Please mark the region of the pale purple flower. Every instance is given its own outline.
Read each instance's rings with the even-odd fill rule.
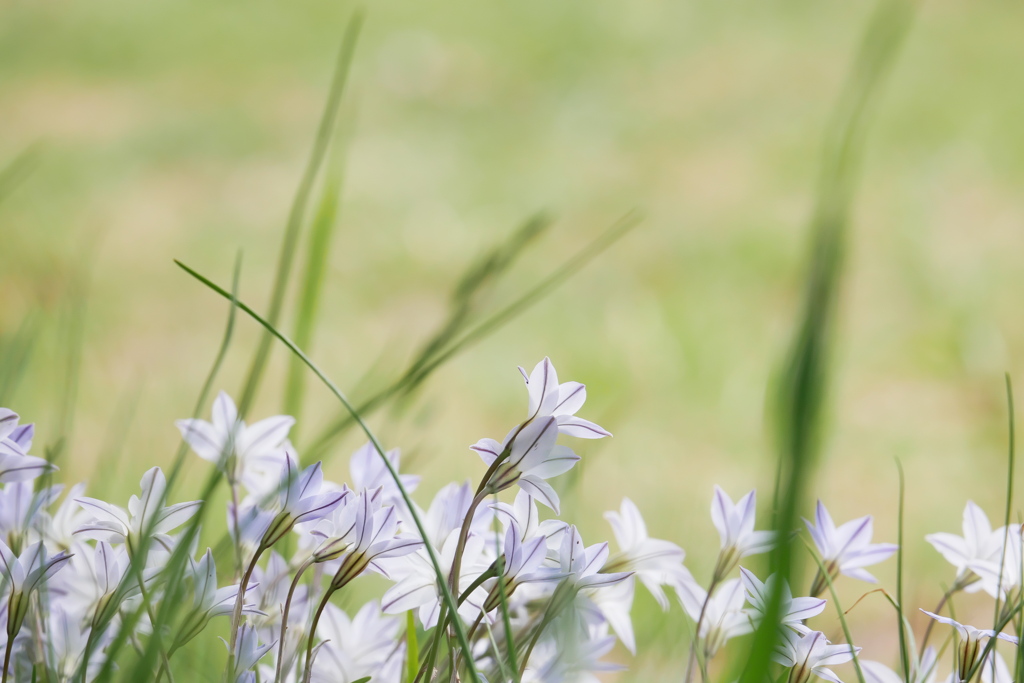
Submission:
[[[820,499],[816,509],[816,524],[804,520],[828,573],[830,579],[834,579],[840,573],[866,582],[877,583],[877,580],[863,568],[888,559],[899,547],[890,543],[872,544],[872,519],[870,515],[855,519],[837,527]],[[828,584],[820,571],[810,592],[814,596],[819,595]]]
[[[5,484],[0,491],[0,536],[12,549],[19,549],[27,542],[40,539],[50,524],[49,516],[46,510],[61,493],[63,486],[58,484],[43,488],[36,493],[34,481],[18,481]]]
[[[482,611],[489,613],[499,607],[503,588],[505,597],[511,596],[520,584],[541,581],[552,581],[560,579],[562,575],[554,571],[543,571],[542,565],[547,555],[546,538],[542,536],[536,537],[524,542],[517,522],[511,520],[506,529],[502,553],[504,558],[502,575],[485,581],[482,585],[488,592]]]
[[[563,634],[557,639],[544,640],[535,650],[522,679],[522,683],[599,683],[600,679],[592,675],[595,672],[608,672],[622,670],[622,666],[601,660],[614,648],[615,638],[610,636],[600,636],[583,640],[570,638]]]
[[[781,600],[779,604],[779,623],[803,634],[810,633],[811,629],[804,625],[803,621],[819,614],[824,610],[826,603],[824,599],[809,597],[793,598],[789,583],[782,579]],[[751,606],[746,612],[756,627],[763,618],[774,590],[776,581],[780,580],[776,574],[769,576],[766,582],[762,582],[751,572],[740,566],[742,582]]]
[[[697,636],[704,641],[704,656],[710,659],[732,638],[750,633],[754,628],[751,617],[743,609],[745,599],[744,588],[740,579],[731,579],[720,583],[709,598],[707,592],[689,576],[677,584],[677,594],[687,614],[696,622],[700,622],[700,629]]]
[[[556,492],[546,480],[570,470],[580,458],[570,448],[554,444],[560,429],[554,417],[547,416],[535,419],[520,429],[514,429],[501,444],[492,439],[483,439],[471,446],[489,467],[508,448],[508,457],[500,464],[488,484],[495,493],[515,484],[558,514],[560,501]]]
[[[608,543],[604,542],[585,547],[581,536],[575,526],[571,525],[563,538],[560,556],[560,570],[574,586],[580,589],[607,586],[623,581],[634,574],[632,572],[602,572],[609,556]]]
[[[394,680],[389,669],[396,668],[399,672],[404,659],[402,646],[396,642],[400,621],[382,614],[379,604],[374,600],[366,603],[351,619],[343,610],[332,604],[328,605],[318,626],[318,634],[326,644],[320,650],[314,662],[311,680],[315,683],[349,683],[366,676],[372,676],[374,680],[387,681]]]
[[[990,629],[979,629],[969,625],[965,625],[950,618],[944,617],[922,609],[924,613],[939,622],[953,627],[960,637],[958,662],[959,666],[957,673],[957,683],[967,680],[967,675],[974,666],[982,649],[980,642],[983,638],[996,638],[1018,645],[1018,638],[1004,633],[999,633]]]
[[[44,526],[42,533],[48,545],[61,550],[70,550],[77,542],[75,531],[92,519],[92,515],[76,501],[85,493],[85,483],[78,483],[71,487],[57,509],[49,518],[49,523]]]
[[[356,492],[381,488],[384,495],[384,502],[393,505],[405,502],[398,487],[373,443],[368,442],[352,455],[350,462],[350,470],[352,487]],[[417,487],[421,479],[420,475],[400,474],[399,479],[408,493],[412,493]],[[385,456],[396,471],[399,471],[400,461],[400,450],[396,448],[386,452]]]
[[[822,632],[813,632],[801,635],[786,629],[782,631],[783,640],[776,646],[773,656],[774,661],[792,669],[788,679],[789,683],[806,683],[812,675],[834,683],[843,683],[828,666],[851,661],[860,648],[852,648],[849,644],[837,645],[830,644]]]
[[[643,518],[637,506],[628,498],[623,498],[619,512],[611,511],[605,512],[604,516],[610,524],[620,551],[610,557],[607,567],[611,571],[634,571],[639,579],[649,590],[663,610],[667,610],[670,604],[661,586],[672,585],[680,572],[685,555],[684,549],[669,541],[650,538]]]
[[[49,556],[42,542],[37,542],[24,549],[20,555],[15,555],[7,545],[0,540],[0,572],[3,576],[4,584],[8,591],[7,607],[8,611],[7,628],[8,638],[14,638],[18,633],[29,607],[31,594],[68,563],[72,556],[68,553],[62,552]]]
[[[415,536],[399,534],[397,510],[392,506],[380,507],[380,496],[365,490],[351,504],[355,511],[352,528],[346,531],[343,538],[348,544],[330,586],[335,590],[339,589],[369,568],[388,576],[387,570],[378,564],[377,560],[408,555],[423,546],[422,540]]]
[[[974,572],[981,565],[997,574],[1002,551],[1005,529],[993,530],[984,511],[972,501],[968,501],[964,509],[962,526],[963,536],[942,532],[926,535],[925,539],[949,562],[956,568],[955,585],[968,592],[975,592],[984,587],[978,581],[978,572]],[[1012,585],[1021,582],[1018,575]]]
[[[240,584],[218,587],[217,569],[213,557],[212,550],[208,549],[198,563],[190,557],[186,572],[186,578],[190,580],[193,591],[192,606],[183,619],[175,637],[174,649],[179,648],[191,640],[205,628],[211,619],[231,614],[239,592]],[[267,616],[253,605],[244,604],[241,613]],[[255,584],[248,584],[247,591],[255,588]]]
[[[711,507],[712,521],[720,536],[720,551],[714,574],[716,581],[721,580],[734,568],[741,558],[766,552],[774,546],[775,533],[771,531],[755,531],[756,507],[756,491],[750,491],[734,504],[731,499],[721,488],[716,485]]]
[[[87,623],[84,615],[68,611],[62,603],[57,603],[47,613],[47,646],[44,651],[49,675],[55,675],[58,681],[82,681],[82,683],[90,683],[98,676],[107,657],[103,649],[107,641],[113,638],[113,634],[110,630],[98,638],[89,660],[84,669],[84,681],[81,677],[81,665],[89,639],[90,629],[82,624]]]
[[[582,407],[586,399],[585,385],[575,382],[558,383],[557,373],[549,358],[545,357],[528,376],[523,367],[518,367],[527,385],[529,397],[529,420],[550,416],[555,418],[560,433],[579,438],[603,438],[612,434],[595,424],[574,415]]]
[[[934,647],[930,646],[925,649],[920,659],[911,661],[911,676],[909,682],[904,682],[903,677],[882,663],[874,661],[861,659],[859,661],[861,669],[864,674],[866,683],[934,683],[937,676],[937,652]],[[992,683],[990,680],[985,683]]]
[[[992,533],[999,536],[1001,547],[993,560],[972,560],[962,575],[958,572],[957,585],[964,586],[965,591],[972,592],[980,587],[993,597],[1004,599],[1020,588],[1022,577],[1022,553],[1024,542],[1024,531],[1020,524],[1013,524],[1008,527],[1003,527]],[[1002,540],[1006,540],[1004,551],[1002,548]]]
[[[34,432],[33,425],[18,425],[19,415],[8,409],[0,407],[0,483],[32,480],[47,471],[58,469],[44,459],[28,455]]]
[[[158,466],[146,471],[141,480],[141,497],[131,495],[127,510],[94,498],[82,497],[74,500],[93,516],[93,520],[84,524],[74,532],[85,537],[115,543],[125,543],[131,553],[137,548],[143,533],[150,534],[155,542],[167,549],[173,548],[172,540],[167,534],[189,520],[199,508],[201,501],[184,502],[165,507],[166,479]]]
[[[534,498],[521,489],[517,494],[512,505],[500,502],[490,507],[495,511],[505,530],[514,524],[519,533],[520,542],[526,543],[536,538],[544,538],[547,549],[547,558],[559,562],[559,555],[563,538],[568,529],[569,525],[561,520],[553,519],[541,520],[538,513],[538,509]]]
[[[249,425],[239,418],[235,404],[225,392],[220,392],[214,401],[212,411],[212,422],[195,419],[177,420],[176,425],[185,440],[199,457],[215,464],[225,473],[231,483],[240,483],[253,493],[262,493],[269,473],[272,477],[284,460],[282,449],[295,419],[288,416],[274,416]]]
[[[269,501],[255,501],[251,499],[243,507],[238,516],[238,525],[241,531],[236,533],[244,545],[251,546],[258,537],[255,548],[268,548],[285,536],[297,524],[315,522],[323,518],[339,505],[347,493],[341,490],[320,492],[324,482],[320,461],[299,472],[295,456],[287,452],[276,495]],[[233,524],[234,513],[229,508],[229,523]]]
[[[230,659],[231,663],[230,679],[237,683],[255,683],[257,679],[255,669],[260,659],[273,648],[276,643],[272,642],[260,645],[258,631],[248,624],[243,624],[239,630],[235,643],[235,648]],[[228,643],[222,640],[229,649]]]

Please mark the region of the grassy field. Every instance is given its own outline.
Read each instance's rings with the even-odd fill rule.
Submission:
[[[823,132],[871,6],[862,2],[668,2],[664,0],[487,3],[394,1],[370,4],[343,110],[343,192],[312,354],[342,387],[363,396],[396,373],[445,315],[447,297],[464,267],[539,210],[557,220],[494,291],[489,308],[510,301],[632,208],[644,212],[640,226],[537,306],[441,369],[403,410],[375,415],[374,426],[425,476],[424,498],[451,478],[478,477],[482,469],[467,445],[497,433],[526,410],[517,370],[549,354],[562,375],[589,385],[588,415],[616,434],[588,448],[565,509],[590,541],[611,536],[598,513],[631,496],[644,511],[653,535],[682,544],[694,575],[706,582],[717,540],[707,512],[715,482],[735,496],[757,486],[768,503],[774,465],[764,398],[795,325]],[[32,147],[30,170],[0,205],[0,336],[9,343],[29,316],[41,339],[7,405],[55,433],[66,388],[68,342],[81,319],[83,346],[69,451],[61,465],[66,480],[89,479],[97,494],[125,498],[148,466],[170,462],[178,439],[172,419],[188,415],[223,330],[226,306],[173,265],[176,257],[227,285],[237,251],[243,251],[241,299],[264,309],[287,212],[312,141],[350,3],[294,1],[15,2],[0,6],[0,165]],[[950,574],[920,537],[928,531],[955,530],[968,497],[1001,516],[1005,446],[1004,370],[1024,385],[1024,319],[1020,306],[1024,241],[1024,91],[1019,86],[1022,6],[1002,0],[967,3],[939,0],[924,5],[876,112],[865,155],[842,292],[824,461],[813,487],[839,520],[876,513],[876,540],[895,541],[896,455],[907,470],[907,553],[914,606],[932,608]],[[678,606],[665,618],[643,597],[636,616],[640,652],[625,680],[659,680],[675,669],[686,628]],[[296,443],[299,447],[338,411],[327,392],[310,383]],[[237,394],[258,334],[244,321],[220,385]],[[280,412],[287,358],[278,348],[254,415]],[[360,444],[354,433],[331,449],[328,476],[345,479],[347,454]],[[861,644],[883,659],[895,652],[894,635],[863,632]],[[885,613],[881,600],[868,600],[852,614],[855,627]],[[116,470],[96,473],[97,458],[115,452]],[[195,458],[189,471],[203,477],[206,465]],[[863,591],[846,583],[847,604]],[[893,562],[878,572],[891,585]]]

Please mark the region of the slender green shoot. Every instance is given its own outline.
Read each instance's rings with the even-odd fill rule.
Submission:
[[[1003,545],[1000,557],[999,572],[999,578],[997,584],[994,612],[994,622],[998,621],[1001,610],[1002,583],[1006,558],[1006,548],[1010,541],[1010,524],[1013,501],[1013,490],[1015,466],[1015,411],[1011,377],[1007,371],[1005,375],[1005,386],[1008,414],[1008,426],[1007,485],[1004,519]]]
[[[300,357],[307,366],[331,392],[352,414],[357,423],[377,451],[398,489],[422,538],[427,538],[428,534],[407,490],[377,437],[345,395],[332,380],[287,337],[243,302],[237,300],[237,306],[267,330],[293,353]],[[452,620],[459,646],[468,654],[472,652],[467,639],[464,626],[459,618],[454,597],[448,587],[447,581],[435,551],[428,542],[425,546],[439,583],[444,603],[455,616]],[[184,270],[205,285],[222,296],[231,297],[230,293],[189,267],[179,261],[174,261]],[[471,655],[466,657],[466,665],[472,682],[481,683]]]
[[[291,271],[307,206],[319,172],[330,144],[338,112],[346,86],[356,44],[364,19],[364,12],[358,8],[353,14],[346,29],[338,56],[331,86],[308,162],[295,195],[288,218],[278,260],[277,270],[272,288],[268,320],[274,327],[278,324],[282,311]],[[255,398],[269,358],[272,336],[264,332],[252,362],[239,403],[239,416],[244,417]]]
[[[898,546],[897,550],[896,605],[898,612],[898,629],[900,649],[900,660],[905,682],[910,680],[910,655],[904,626],[906,622],[903,607],[904,603],[903,594],[904,529],[905,481],[904,471],[900,461],[897,457],[895,461],[898,473]]]
[[[847,643],[851,649],[855,650],[851,632],[846,618],[846,614],[841,607],[831,576],[817,552],[806,540],[802,535],[801,539],[825,580],[830,594]],[[867,683],[860,663],[858,655],[854,650],[853,660],[859,683]],[[908,676],[904,681],[910,681]]]

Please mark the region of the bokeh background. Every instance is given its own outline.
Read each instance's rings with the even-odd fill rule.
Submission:
[[[767,504],[775,459],[765,398],[797,319],[822,136],[871,7],[867,2],[731,0],[704,2],[574,0],[503,3],[391,0],[371,3],[355,59],[332,163],[346,171],[312,355],[342,387],[359,396],[396,374],[445,315],[449,293],[464,269],[539,210],[558,219],[492,292],[491,310],[529,288],[631,208],[644,213],[640,226],[528,312],[441,368],[402,410],[375,414],[373,425],[425,480],[416,498],[425,503],[446,480],[479,477],[483,468],[466,447],[485,435],[499,437],[525,413],[525,392],[516,368],[551,356],[562,378],[587,382],[590,398],[584,413],[616,434],[610,441],[580,444],[580,474],[565,489],[564,517],[578,524],[589,542],[611,537],[601,514],[628,496],[641,505],[652,534],[683,545],[693,574],[706,583],[718,543],[707,512],[715,482],[737,496],[756,486]],[[36,331],[21,380],[4,395],[10,407],[39,424],[40,444],[61,417],[68,390],[68,349],[82,340],[64,479],[89,479],[96,492],[124,499],[151,464],[169,464],[178,443],[172,420],[188,415],[223,332],[226,304],[173,265],[176,257],[227,285],[238,250],[244,253],[240,297],[265,309],[286,215],[314,135],[350,2],[11,0],[0,6],[0,166],[34,150],[0,205],[0,338],[11,355],[20,330]],[[1006,449],[1003,371],[1024,383],[1024,269],[1024,91],[1020,87],[1022,5],[1004,0],[935,0],[924,5],[876,109],[854,212],[837,326],[825,454],[813,487],[838,520],[876,514],[876,540],[896,540],[896,456],[907,470],[907,591],[913,606],[933,607],[951,573],[921,536],[928,531],[956,531],[967,498],[1001,517]],[[618,680],[674,680],[687,630],[678,604],[665,616],[638,590],[638,655]],[[867,598],[851,614],[860,642],[879,660],[895,653],[893,621],[881,598]],[[258,335],[253,323],[241,320],[219,387],[237,394]],[[296,445],[338,413],[328,392],[310,382]],[[278,347],[253,417],[281,411],[286,354]],[[341,480],[359,436],[351,434],[332,448],[327,473]],[[847,581],[840,592],[848,605],[866,590]],[[192,483],[206,475],[206,464],[194,459],[188,470]],[[892,589],[893,561],[877,573]]]

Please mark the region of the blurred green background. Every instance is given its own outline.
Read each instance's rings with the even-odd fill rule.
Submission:
[[[562,378],[584,381],[591,392],[584,413],[616,434],[610,441],[577,444],[584,458],[562,514],[592,542],[611,536],[600,514],[628,495],[641,506],[653,535],[680,543],[697,578],[706,583],[718,543],[707,512],[715,482],[736,497],[756,486],[768,503],[774,458],[764,399],[796,320],[823,131],[871,7],[864,2],[731,0],[704,2],[574,0],[503,3],[393,1],[370,4],[343,109],[345,179],[312,355],[340,385],[359,397],[398,372],[445,315],[447,296],[463,269],[540,209],[558,220],[493,293],[492,310],[528,288],[631,208],[645,212],[640,226],[544,301],[441,369],[401,412],[377,414],[371,422],[425,479],[417,498],[424,503],[450,478],[479,478],[483,468],[467,446],[483,436],[499,437],[525,414],[526,396],[516,368],[551,356]],[[176,257],[227,285],[237,251],[244,252],[240,297],[264,310],[287,212],[317,126],[340,37],[353,6],[347,2],[15,0],[0,5],[0,165],[35,144],[30,171],[0,204],[0,334],[9,348],[27,316],[40,334],[9,405],[39,426],[39,444],[48,443],[66,391],[66,350],[82,313],[82,355],[65,480],[89,479],[96,493],[125,499],[148,466],[170,463],[178,440],[173,419],[188,416],[222,333],[227,306],[173,265]],[[825,456],[814,487],[839,521],[875,513],[876,540],[895,541],[896,455],[907,468],[908,593],[914,606],[932,608],[951,572],[921,538],[926,531],[955,530],[968,497],[1001,517],[1005,462],[1004,370],[1024,384],[1024,326],[1019,293],[1024,282],[1024,90],[1020,86],[1024,6],[1007,0],[935,1],[924,6],[875,113],[856,202],[838,322]],[[665,617],[642,595],[635,614],[640,650],[623,680],[662,680],[679,667],[685,628],[678,605]],[[886,660],[896,651],[895,631],[864,626],[889,613],[876,597],[852,612],[855,634],[872,657]],[[238,394],[257,337],[255,325],[243,319],[218,386]],[[310,382],[297,445],[338,411],[327,392]],[[253,417],[280,412],[287,358],[278,347]],[[362,441],[352,433],[333,449],[328,474],[344,480],[348,454]],[[843,582],[841,594],[850,605],[867,587]],[[116,467],[95,471],[99,456],[116,451]],[[207,465],[192,457],[188,472],[197,484]],[[892,588],[894,562],[877,573]],[[837,628],[830,614],[818,628]]]

